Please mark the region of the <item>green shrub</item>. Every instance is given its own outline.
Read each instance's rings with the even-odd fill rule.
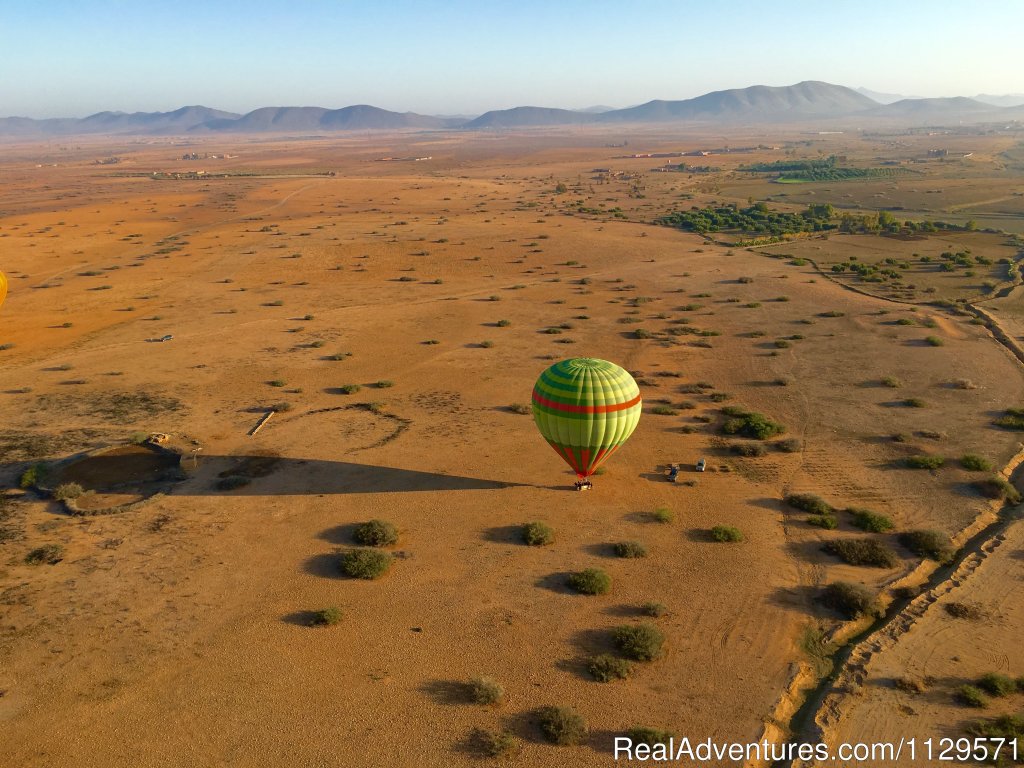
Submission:
[[[361,385],[357,384],[346,384],[339,387],[337,390],[344,394],[353,394],[359,392],[361,389]]]
[[[813,515],[807,518],[807,523],[810,525],[828,530],[835,530],[838,526],[838,518],[833,514],[826,514],[822,515]]]
[[[587,667],[589,674],[596,680],[600,682],[610,682],[617,679],[627,679],[632,672],[632,664],[628,661],[609,654],[602,654],[589,660]]]
[[[508,410],[513,413],[520,415],[532,414],[532,405],[521,403],[516,403],[508,406]]]
[[[661,654],[665,639],[664,635],[659,628],[652,624],[646,623],[632,625],[623,625],[613,629],[613,641],[620,652],[628,658],[637,661],[650,661],[656,658]]]
[[[550,545],[554,540],[554,533],[553,529],[544,523],[535,521],[524,525],[522,529],[522,536],[524,543],[530,546],[537,546]]]
[[[925,342],[929,345],[935,347],[944,346],[944,341],[940,338],[933,335],[925,337]]]
[[[342,611],[336,607],[328,607],[314,612],[310,622],[310,626],[332,626],[340,622],[343,617]]]
[[[510,321],[506,319],[502,319],[502,320],[497,321],[496,325],[498,326],[496,327],[508,327],[512,324],[511,323]]]
[[[723,413],[730,417],[723,424],[722,431],[727,434],[744,436],[757,439],[764,440],[785,432],[785,427],[778,423],[772,421],[764,415],[756,412],[748,412],[733,406],[723,408]]]
[[[996,420],[997,425],[1004,428],[1019,431],[1024,431],[1024,408],[1011,408],[1006,410],[1003,416]]]
[[[640,606],[640,610],[644,615],[656,618],[666,615],[668,612],[668,608],[664,604],[657,602],[646,602]]]
[[[829,541],[823,546],[823,550],[838,557],[846,563],[853,565],[886,568],[894,568],[900,563],[899,557],[888,547],[875,539],[864,538],[862,539],[844,539]]]
[[[965,470],[972,471],[991,471],[992,467],[991,463],[985,458],[975,454],[964,454],[960,459],[960,464]]]
[[[27,489],[35,486],[42,482],[47,473],[46,465],[40,463],[36,463],[24,471],[21,475],[19,481],[19,487],[23,489]]]
[[[645,546],[639,542],[633,541],[627,541],[614,544],[613,549],[617,557],[633,559],[646,557],[648,552]]]
[[[390,380],[379,380],[375,383],[375,387],[381,389],[386,388],[390,388],[394,386],[394,382]]]
[[[1003,674],[991,672],[982,676],[977,682],[977,687],[991,696],[999,698],[1007,696],[1017,691],[1017,682],[1012,678]]]
[[[608,592],[611,585],[611,578],[606,572],[598,568],[591,568],[572,574],[568,577],[567,585],[576,592],[589,595],[600,595]]]
[[[778,450],[785,453],[795,453],[802,450],[802,442],[796,438],[788,438],[783,440],[775,442],[773,445]]]
[[[945,458],[940,456],[924,455],[916,455],[905,458],[904,463],[908,468],[934,470],[943,466],[945,462]]]
[[[286,386],[286,381],[281,379],[274,379],[276,380],[271,380],[267,382],[270,386],[274,387],[279,388]]]
[[[511,757],[518,753],[520,749],[519,739],[506,731],[497,731],[493,732],[480,729],[473,731],[472,741],[478,748],[481,754],[486,757],[494,758]]]
[[[970,736],[988,738],[1003,738],[1011,742],[1016,738],[1019,755],[1024,747],[1024,715],[1011,715],[1007,714],[988,720],[977,721],[969,726],[966,731]],[[1010,744],[1006,744],[1006,749],[1010,749]]]
[[[767,448],[763,445],[759,443],[732,443],[729,447],[730,451],[735,454],[746,457],[759,457],[764,456],[767,452]]]
[[[675,518],[674,512],[668,508],[663,506],[657,508],[652,514],[653,519],[657,522],[664,524],[668,524],[673,522]]]
[[[989,700],[979,688],[971,685],[961,685],[954,691],[954,699],[959,703],[964,706],[975,708],[984,708],[988,706]]]
[[[891,376],[887,376],[881,379],[881,384],[886,387],[893,388],[898,388],[902,386],[902,382],[898,378]]]
[[[711,536],[714,541],[719,542],[740,542],[744,540],[742,532],[735,527],[718,525],[711,528]]]
[[[915,530],[902,533],[899,537],[900,543],[915,555],[942,563],[947,563],[952,560],[955,550],[949,536],[938,530]]]
[[[634,745],[639,744],[643,744],[652,747],[658,744],[668,745],[674,736],[673,732],[645,727],[637,727],[631,729],[627,732],[627,736],[631,739]]]
[[[817,495],[808,493],[794,493],[787,495],[784,499],[785,503],[797,509],[814,514],[821,515],[826,515],[834,513],[834,508]]]
[[[776,348],[783,349],[791,347],[792,345],[790,341],[785,339],[777,339],[774,341],[774,345]]]
[[[904,399],[903,404],[907,407],[921,408],[928,407],[926,403],[923,399],[915,397]]]
[[[357,525],[352,536],[356,543],[367,546],[380,547],[396,544],[398,537],[398,531],[395,525],[386,521],[376,519]]]
[[[63,561],[64,549],[62,545],[56,544],[48,544],[31,550],[25,557],[25,562],[31,565],[48,564],[53,565]]]
[[[482,348],[491,348],[494,346],[494,342],[489,340],[485,340],[481,342],[480,342],[479,346]]]
[[[85,492],[82,486],[77,483],[72,482],[60,484],[54,491],[54,498],[59,501],[63,501],[75,499],[79,497]]]
[[[494,680],[488,677],[481,677],[471,680],[468,686],[471,700],[475,703],[482,705],[497,705],[504,699],[504,691],[501,685]]]
[[[849,619],[854,619],[866,615],[878,615],[880,609],[874,593],[864,585],[847,582],[836,582],[826,587],[819,599],[822,604]]]
[[[849,508],[845,511],[851,515],[853,525],[858,528],[865,531],[875,533],[882,533],[893,529],[894,525],[891,519],[884,515],[868,509],[858,508]]]
[[[652,408],[651,413],[658,415],[677,415],[678,411],[672,407],[661,405]]]
[[[391,566],[393,558],[391,554],[376,549],[366,548],[351,549],[340,558],[340,566],[342,573],[352,578],[372,580],[383,576]]]
[[[586,735],[587,729],[585,719],[570,707],[563,707],[547,706],[538,711],[538,723],[543,734],[548,741],[560,745],[572,745],[580,743]]]
[[[988,498],[995,499],[1002,499],[1014,504],[1021,502],[1021,495],[1014,485],[1013,485],[1000,475],[994,475],[988,478],[974,482],[973,486]]]

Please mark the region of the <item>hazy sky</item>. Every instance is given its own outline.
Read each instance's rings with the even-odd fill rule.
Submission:
[[[392,110],[439,114],[472,114],[519,105],[579,108],[595,105],[628,106],[656,98],[683,99],[714,90],[759,84],[786,85],[809,79],[912,95],[939,96],[1024,92],[1023,0],[814,0],[709,0],[705,2],[641,0],[519,0],[515,2],[408,0],[174,1],[0,0],[0,116],[83,116],[100,110],[163,111],[194,103],[239,112],[270,105],[313,105],[334,108],[365,102]]]

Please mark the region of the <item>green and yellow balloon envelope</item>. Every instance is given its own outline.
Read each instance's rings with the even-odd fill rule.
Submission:
[[[7,294],[8,286],[8,282],[6,277],[2,271],[0,271],[0,307],[2,307]]]
[[[572,468],[580,479],[588,478],[627,440],[638,424],[642,408],[642,402],[638,386],[630,374],[616,364],[597,358],[573,358],[554,364],[541,374],[533,390],[532,401],[534,420],[543,437]]]

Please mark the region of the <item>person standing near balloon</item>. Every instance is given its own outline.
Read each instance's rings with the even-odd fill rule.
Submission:
[[[614,363],[596,358],[572,358],[552,365],[540,375],[533,390],[532,403],[534,419],[539,431],[549,444],[577,474],[576,489],[581,490],[592,488],[590,477],[630,436],[638,424],[642,408],[642,399],[636,382],[628,372]]]

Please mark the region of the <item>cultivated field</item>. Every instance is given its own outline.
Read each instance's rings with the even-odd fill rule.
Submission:
[[[6,147],[0,175],[0,264],[12,286],[0,314],[0,526],[0,764],[18,766],[480,765],[487,747],[508,748],[509,763],[544,766],[613,765],[612,739],[640,726],[724,743],[820,732],[827,741],[896,738],[906,718],[923,734],[958,735],[979,714],[953,699],[955,686],[989,672],[1024,675],[1018,644],[1024,620],[1006,590],[1024,576],[1020,524],[1000,524],[1000,472],[1018,458],[1021,432],[995,422],[1023,402],[1024,368],[1011,349],[1024,331],[1016,265],[1023,256],[1018,135],[1010,133],[813,135],[783,127],[758,135],[652,129],[407,134],[286,139],[98,139]],[[573,475],[537,434],[527,407],[535,377],[555,359],[605,357],[634,373],[646,402],[639,428],[589,493],[572,492]],[[938,220],[1004,232],[951,230],[912,237],[814,233],[764,248],[735,246],[737,233],[694,233],[654,223],[675,210],[757,202],[794,214],[813,202],[862,216],[889,208],[901,220]],[[891,617],[882,649],[833,689],[817,686],[837,647],[872,623],[869,615],[849,620],[817,599],[837,580],[865,585]],[[835,154],[861,169],[899,161],[910,170],[895,177],[781,185],[740,165]],[[397,527],[388,572],[379,579],[346,578],[338,567],[358,525],[377,518]],[[616,627],[654,625],[665,640],[651,660],[634,659],[626,679],[594,680],[593,657],[629,655],[613,641]],[[552,745],[538,725],[544,706],[570,707],[587,722],[573,745]],[[906,536],[913,531],[937,531],[936,541],[968,554],[947,573]],[[591,567],[611,576],[607,594],[576,594],[567,577]],[[710,169],[657,171],[667,160],[621,155],[732,148],[731,152],[669,159]],[[736,421],[755,411],[784,430],[751,437]],[[550,545],[526,546],[520,528],[537,520],[555,531]],[[485,676],[501,686],[500,701],[478,704],[472,681]],[[880,282],[832,266],[857,262],[895,271]],[[842,562],[866,538],[882,567]],[[929,683],[922,699],[893,688],[902,672]],[[65,507],[45,494],[71,482],[88,491]],[[955,620],[944,608],[951,600],[978,607],[971,620]],[[646,556],[618,557],[615,544],[639,541]],[[324,608],[341,609],[336,624],[310,627]],[[802,510],[782,500],[793,493],[822,497]],[[739,529],[742,541],[716,541],[715,526]],[[997,709],[1020,713],[1024,695],[1014,692]],[[685,465],[678,484],[664,482],[669,462]],[[950,153],[940,161],[926,156],[938,140]],[[160,448],[141,444],[153,432],[169,436]],[[854,510],[877,512],[875,533]],[[969,251],[970,265],[941,257]],[[709,472],[689,471],[704,456]]]

